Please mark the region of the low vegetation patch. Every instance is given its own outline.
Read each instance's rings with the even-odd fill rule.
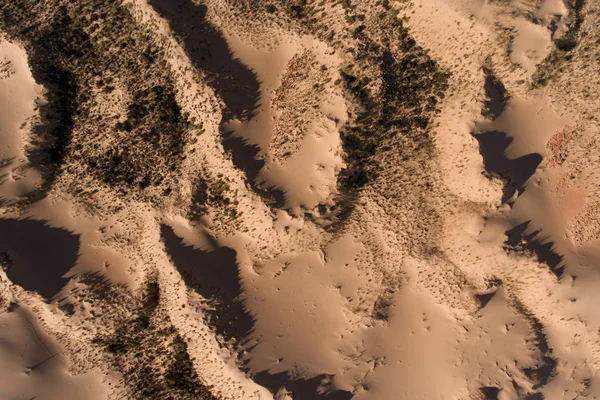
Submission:
[[[147,399],[187,399],[218,400],[212,393],[211,388],[202,384],[195,370],[184,339],[158,307],[160,302],[160,286],[155,282],[149,282],[146,286],[144,294],[139,307],[131,318],[123,320],[111,335],[99,336],[94,339],[94,343],[103,346],[117,369],[122,371],[125,380],[131,383],[132,398]]]
[[[578,45],[580,36],[580,32],[584,19],[583,9],[587,0],[565,0],[565,4],[569,10],[571,21],[566,32],[559,38],[555,42],[555,47],[542,63],[538,67],[532,78],[531,88],[536,88],[545,86],[556,72],[562,67],[564,63],[570,61],[573,55],[572,53]]]

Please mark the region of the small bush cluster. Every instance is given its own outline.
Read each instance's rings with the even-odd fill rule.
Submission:
[[[200,382],[188,352],[186,342],[173,325],[157,310],[160,300],[160,286],[155,282],[149,282],[146,287],[143,299],[133,318],[120,322],[113,335],[101,336],[94,339],[95,343],[102,346],[110,354],[115,365],[124,373],[124,377],[130,384],[133,398],[154,399],[186,399],[217,400],[208,387]]]
[[[82,166],[88,169],[87,173],[112,187],[128,193],[134,188],[144,189],[150,186],[161,186],[165,195],[177,186],[171,172],[177,170],[184,157],[183,150],[195,127],[182,112],[175,99],[175,89],[162,51],[151,34],[136,25],[125,5],[109,0],[96,0],[81,2],[62,0],[17,0],[0,4],[0,27],[8,32],[10,36],[25,44],[36,81],[48,85],[50,105],[48,115],[50,129],[41,146],[53,168],[53,178],[71,162],[76,161],[69,170],[80,170]],[[115,121],[112,116],[103,115],[98,103],[100,95],[111,95],[117,88],[124,101],[128,101],[126,118]],[[98,144],[109,143],[108,147]]]
[[[150,88],[139,90],[135,93],[129,109],[126,121],[115,123],[115,129],[127,133],[120,137],[120,141],[114,144],[97,160],[90,160],[90,164],[97,170],[104,182],[110,185],[137,185],[139,189],[144,189],[151,185],[158,186],[177,165],[183,154],[190,122],[182,113],[180,108],[176,101],[172,88],[162,85],[157,85]],[[162,159],[174,161],[169,167],[163,164]],[[134,140],[128,135],[133,132],[136,136]]]
[[[566,33],[555,41],[555,47],[543,62],[539,65],[537,70],[532,77],[532,88],[545,86],[555,73],[563,64],[571,59],[573,50],[576,48],[579,41],[580,30],[584,20],[583,8],[587,0],[566,0],[565,4],[569,10],[571,17],[571,22]]]
[[[381,88],[374,93],[369,86],[374,77],[362,72],[368,69],[349,67],[341,73],[344,85],[348,93],[358,106],[354,123],[347,126],[342,132],[343,145],[346,153],[347,170],[344,176],[343,186],[357,190],[373,181],[378,175],[378,166],[376,155],[387,140],[401,135],[408,139],[417,147],[422,148],[429,156],[433,148],[432,138],[428,129],[432,114],[447,88],[448,75],[440,70],[435,61],[430,58],[408,33],[401,20],[388,19],[385,26],[390,29],[389,40],[381,46],[372,42],[362,31],[358,35],[366,54],[359,54],[358,58],[366,59],[375,66],[381,83]]]

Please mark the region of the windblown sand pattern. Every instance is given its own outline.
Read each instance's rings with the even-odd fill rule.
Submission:
[[[343,0],[89,0],[0,0],[0,399],[228,399],[233,400],[600,399],[600,101],[600,3],[590,0]]]

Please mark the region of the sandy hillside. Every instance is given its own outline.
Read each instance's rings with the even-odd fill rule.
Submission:
[[[0,399],[229,399],[233,400],[600,399],[600,215],[600,102],[600,5],[591,0],[340,0],[185,0],[65,1],[0,0]]]

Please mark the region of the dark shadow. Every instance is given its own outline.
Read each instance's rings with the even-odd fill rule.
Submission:
[[[555,374],[557,363],[556,359],[552,357],[553,351],[549,344],[544,326],[540,320],[532,313],[519,301],[515,300],[514,304],[516,309],[527,321],[530,326],[535,339],[535,345],[543,355],[535,367],[525,368],[523,371],[530,380],[534,382],[533,389],[539,388],[547,384]],[[524,235],[529,222],[525,222],[507,232],[508,238],[504,248],[508,251],[520,251],[529,250],[535,252],[535,248],[537,231],[530,235]],[[548,262],[552,270],[559,278],[563,271],[552,267],[547,258],[544,262]]]
[[[544,396],[542,393],[537,392],[537,393],[530,394],[525,397],[525,400],[544,400],[545,397]]]
[[[208,84],[223,101],[226,107],[220,129],[224,149],[231,154],[235,166],[244,172],[254,191],[266,199],[268,204],[275,207],[282,207],[284,203],[284,193],[280,190],[272,188],[265,189],[256,183],[256,179],[265,162],[257,157],[259,150],[256,146],[247,144],[244,139],[234,136],[225,129],[225,124],[235,118],[241,121],[248,121],[255,115],[260,98],[260,85],[256,74],[234,57],[229,48],[226,40],[219,30],[206,20],[207,6],[199,5],[190,0],[151,0],[149,2],[158,13],[169,22],[171,28],[182,42],[185,50],[193,65],[205,74]]]
[[[496,77],[491,69],[483,67],[483,71],[485,75],[484,89],[486,94],[486,99],[484,102],[484,107],[481,114],[488,119],[493,120],[500,116],[504,111],[510,99],[509,94],[502,82]]]
[[[494,387],[490,386],[491,387],[481,387],[480,390],[484,400],[498,400],[498,398],[500,390],[498,387]]]
[[[254,191],[261,196],[263,200],[268,206],[276,208],[282,208],[285,204],[285,195],[282,190],[274,187],[265,188],[258,184],[256,180],[265,163],[262,159],[258,158],[259,148],[254,145],[246,144],[243,138],[233,136],[231,132],[223,133],[223,143],[224,149],[230,153],[232,158],[233,163],[244,171],[249,182]]]
[[[63,277],[77,262],[80,243],[79,236],[64,229],[50,227],[45,222],[27,219],[0,219],[0,251],[5,252],[10,260],[10,264],[5,269],[10,280],[28,290],[36,291],[49,302],[64,286],[69,279]]]
[[[322,224],[328,232],[340,232],[348,221],[355,208],[357,200],[360,194],[360,190],[344,187],[338,184],[338,193],[334,200],[334,205],[327,210],[327,212],[321,215],[322,219],[330,222]],[[346,173],[343,170],[340,175]],[[344,178],[337,178],[339,180]]]
[[[257,146],[246,144],[243,138],[233,136],[231,132],[223,133],[224,141],[224,148],[231,153],[232,160],[235,166],[242,165],[246,168],[244,170],[247,175],[249,180],[253,182],[263,167],[265,162],[257,157],[260,150]]]
[[[542,156],[536,153],[532,153],[515,159],[508,159],[504,153],[513,140],[503,132],[493,131],[473,135],[479,141],[479,150],[484,162],[484,166],[487,173],[493,176],[498,176],[506,181],[502,201],[507,202],[516,192],[521,193],[525,183],[535,172],[542,160]]]
[[[555,275],[559,278],[562,276],[565,268],[563,264],[563,256],[554,251],[554,243],[547,240],[547,237],[540,236],[541,231],[539,230],[529,234],[525,233],[531,221],[527,221],[517,226],[506,232],[507,240],[504,247],[513,251],[530,251],[536,255],[539,262],[547,264]]]
[[[269,374],[266,370],[255,375],[252,379],[257,383],[275,392],[284,386],[291,393],[294,400],[349,400],[353,397],[353,393],[344,390],[332,391],[325,389],[328,385],[324,384],[331,376],[321,375],[307,380],[305,379],[291,380],[286,372],[282,372],[277,374]]]
[[[207,10],[207,6],[195,4],[192,0],[150,0],[149,2],[160,15],[168,21],[172,30],[182,41],[185,49],[192,63],[207,75],[208,83],[223,100],[231,115],[225,116],[229,119],[234,117],[240,120],[250,119],[253,115],[259,99],[259,85],[256,75],[249,69],[233,56],[223,35],[205,17]]]
[[[503,132],[494,131],[473,134],[479,143],[479,151],[482,156],[487,174],[500,177],[505,181],[505,186],[502,201],[507,202],[517,192],[521,192],[524,184],[535,172],[542,160],[542,155],[533,153],[514,159],[508,159],[505,154],[506,150],[513,140]],[[510,95],[502,82],[498,79],[490,68],[483,67],[483,72],[485,76],[484,88],[486,95],[483,105],[482,115],[489,120],[493,121],[505,111],[510,100]]]
[[[253,325],[252,317],[247,313],[239,297],[242,291],[238,273],[236,253],[233,249],[226,247],[218,247],[215,242],[215,251],[203,251],[183,243],[168,225],[161,225],[161,233],[166,250],[188,287],[192,288],[209,301],[213,309],[207,312],[210,322],[219,334],[227,341],[233,338],[240,342],[248,335]]]
[[[554,376],[557,365],[557,361],[553,358],[549,356],[543,356],[540,364],[535,368],[528,368],[524,370],[525,374],[532,380],[536,381],[532,389],[537,389],[542,387],[546,385],[551,379]]]
[[[72,115],[63,115],[53,107],[54,103],[70,101],[62,98],[67,95],[58,86],[46,82],[42,85],[48,90],[47,97],[51,100],[38,106],[38,111],[40,119],[39,123],[32,128],[31,146],[26,151],[28,167],[36,170],[41,174],[42,184],[40,188],[29,193],[24,196],[26,201],[31,204],[44,199],[59,175],[61,166],[71,137],[72,123]],[[59,138],[56,130],[62,129],[64,135]]]
[[[79,87],[74,71],[73,59],[88,57],[94,59],[94,47],[82,26],[69,15],[66,6],[56,7],[42,23],[37,22],[39,10],[31,1],[15,0],[0,5],[0,24],[7,33],[22,43],[28,53],[28,60],[34,80],[46,88],[46,103],[40,105],[41,123],[33,129],[32,147],[27,150],[28,162],[42,174],[42,187],[24,197],[29,204],[43,198],[61,172],[62,165],[70,146],[75,117],[79,111],[80,93]]]
[[[495,291],[493,292],[480,294],[476,294],[475,297],[479,305],[480,310],[484,308],[495,295],[496,293]]]

